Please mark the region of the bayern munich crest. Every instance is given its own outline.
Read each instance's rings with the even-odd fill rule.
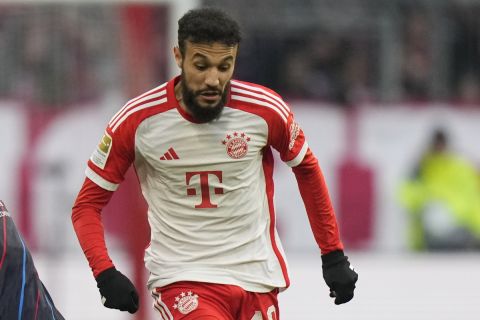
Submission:
[[[229,156],[234,159],[238,159],[242,158],[247,154],[248,150],[248,143],[250,142],[251,138],[246,135],[245,133],[241,132],[235,132],[232,134],[227,134],[225,139],[221,143],[226,146],[226,151]]]
[[[198,295],[193,293],[192,291],[188,291],[187,293],[183,292],[179,295],[175,297],[175,303],[173,306],[174,309],[185,315],[193,311],[197,308],[199,303],[198,300]]]

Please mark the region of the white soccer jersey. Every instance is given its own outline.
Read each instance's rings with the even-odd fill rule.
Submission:
[[[112,119],[101,142],[89,161],[86,176],[104,189],[114,191],[133,162],[148,206],[148,217],[151,230],[151,242],[145,253],[145,264],[150,273],[148,284],[150,289],[183,280],[230,284],[255,292],[267,292],[276,287],[287,287],[289,283],[285,257],[275,226],[272,146],[280,153],[281,159],[291,166],[296,166],[303,160],[308,148],[303,133],[294,120],[289,108],[276,93],[258,85],[232,80],[226,105],[219,119],[206,123],[198,123],[180,107],[175,97],[174,86],[179,81],[178,77],[128,102]]]

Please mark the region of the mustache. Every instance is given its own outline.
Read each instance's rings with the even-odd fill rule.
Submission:
[[[222,95],[223,91],[221,89],[217,88],[205,88],[207,89],[203,89],[195,91],[195,96],[201,95],[204,94],[215,94]]]

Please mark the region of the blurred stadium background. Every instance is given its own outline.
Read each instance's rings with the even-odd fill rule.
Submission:
[[[261,0],[193,0],[119,1],[110,0],[16,1],[0,0],[0,198],[5,201],[34,256],[40,275],[66,319],[155,319],[144,285],[142,250],[148,235],[140,198],[131,173],[105,213],[107,240],[118,268],[131,276],[145,295],[140,312],[134,316],[102,308],[93,278],[73,232],[70,221],[71,206],[84,178],[84,168],[110,117],[125,101],[178,74],[172,55],[176,37],[176,21],[187,9],[206,5],[222,7],[240,21],[244,32],[236,73],[237,78],[266,85],[278,91],[290,104],[322,166],[334,201],[346,249],[360,275],[356,297],[349,305],[334,307],[321,276],[321,264],[293,176],[285,165],[276,167],[276,192],[278,225],[292,269],[292,287],[280,296],[282,318],[286,320],[309,319],[473,319],[479,316],[480,257],[477,250],[446,252],[413,252],[409,246],[409,215],[399,201],[399,187],[412,173],[435,128],[441,126],[448,131],[454,151],[480,168],[480,1],[474,0]]]

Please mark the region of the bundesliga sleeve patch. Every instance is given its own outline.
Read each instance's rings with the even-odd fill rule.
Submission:
[[[95,165],[101,169],[104,169],[113,143],[112,138],[106,131],[105,133],[97,147],[93,153],[90,159]]]

